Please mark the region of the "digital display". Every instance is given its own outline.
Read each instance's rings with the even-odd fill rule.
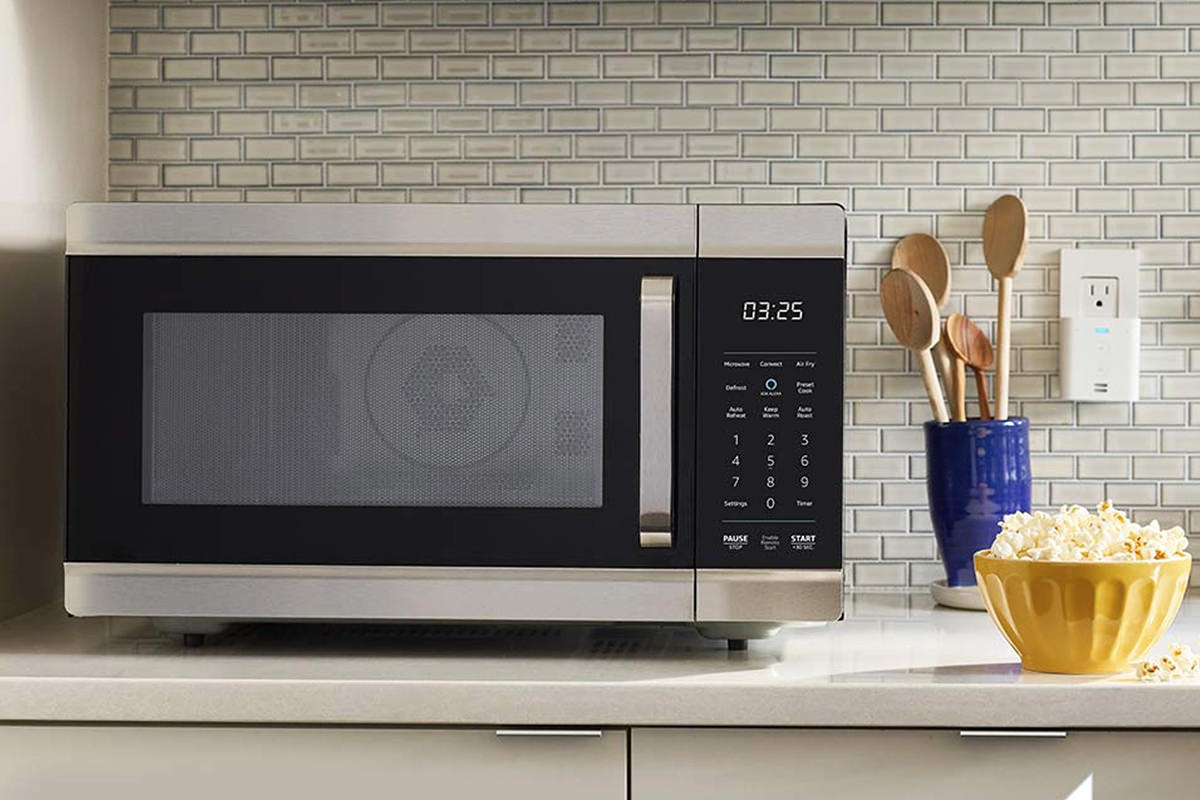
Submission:
[[[767,300],[747,300],[742,303],[742,321],[798,321],[803,319],[802,300]]]

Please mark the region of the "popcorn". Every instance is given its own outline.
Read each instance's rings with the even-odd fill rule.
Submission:
[[[1184,678],[1192,678],[1200,676],[1200,658],[1186,645],[1175,643],[1170,646],[1167,653],[1158,659],[1149,659],[1137,662],[1132,665],[1137,679],[1144,682],[1164,682]]]
[[[1095,516],[1079,505],[1061,507],[1057,514],[1016,512],[1005,516],[989,552],[995,558],[1061,561],[1114,561],[1159,560],[1185,555],[1188,544],[1186,533],[1178,526],[1163,531],[1156,520],[1142,526],[1131,521],[1108,501],[1100,503]]]
[[[1141,681],[1146,682],[1161,682],[1168,679],[1162,672],[1158,663],[1153,661],[1146,660],[1138,662],[1134,665],[1136,678]]]
[[[1180,669],[1182,673],[1191,676],[1200,673],[1200,661],[1189,646],[1176,643],[1171,646],[1167,654]]]

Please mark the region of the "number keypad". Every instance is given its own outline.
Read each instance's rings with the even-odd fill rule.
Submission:
[[[805,375],[805,363],[811,364],[813,359],[744,358],[723,360],[722,368],[728,377],[726,384],[728,405],[723,426],[727,450],[728,492],[722,503],[723,508],[782,518],[792,518],[794,510],[811,508],[816,487],[811,450],[814,435],[811,408],[800,400],[800,386],[813,386],[812,375]]]

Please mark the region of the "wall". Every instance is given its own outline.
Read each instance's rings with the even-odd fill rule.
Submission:
[[[76,200],[103,199],[106,161],[104,83],[106,3],[102,0],[0,0],[0,106],[5,112],[0,128],[0,376],[0,582],[0,619],[60,598],[62,521],[63,271],[65,205]]]
[[[1018,191],[1030,208],[1031,244],[1018,284],[1013,390],[1017,410],[1033,419],[1037,505],[1113,500],[1145,518],[1200,527],[1200,456],[1200,308],[1200,164],[1191,160],[1200,144],[1200,2],[467,2],[269,3],[113,2],[110,11],[110,197],[122,200],[404,202],[842,202],[850,211],[852,254],[847,391],[847,549],[856,586],[922,586],[939,574],[925,503],[920,424],[928,415],[919,379],[883,324],[875,291],[895,238],[915,230],[936,233],[955,263],[953,309],[989,321],[996,301],[980,250],[982,211],[1001,191]],[[1143,403],[1077,405],[1056,401],[1057,259],[1061,247],[1098,244],[1142,250]]]

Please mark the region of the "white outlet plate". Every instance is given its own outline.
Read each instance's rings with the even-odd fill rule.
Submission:
[[[1139,396],[1140,348],[1140,320],[1138,316],[1138,275],[1140,256],[1137,250],[1090,249],[1086,250],[1063,249],[1060,255],[1060,392],[1063,399],[1081,401],[1136,401]]]

